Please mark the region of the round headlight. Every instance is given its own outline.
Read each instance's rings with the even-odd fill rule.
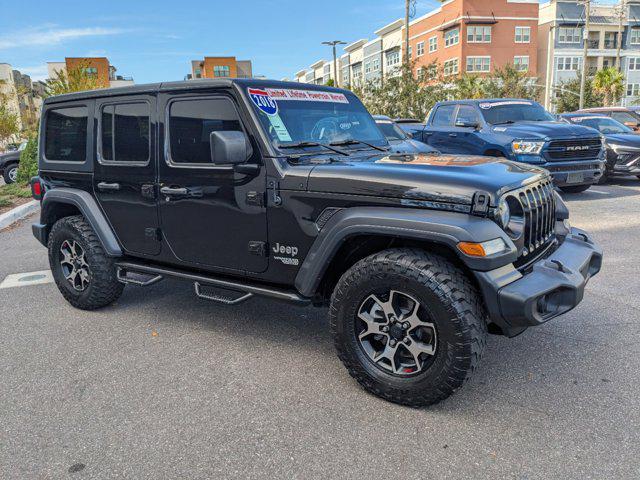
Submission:
[[[511,214],[509,206],[506,200],[504,198],[499,201],[498,207],[496,211],[496,218],[501,227],[505,229],[509,223]]]

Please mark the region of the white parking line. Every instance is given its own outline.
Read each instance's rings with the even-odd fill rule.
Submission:
[[[51,283],[54,281],[50,270],[46,270],[44,271],[29,272],[9,275],[0,283],[0,289],[35,285]]]
[[[590,193],[594,193],[604,195],[611,195],[611,193],[610,192],[606,192],[592,189],[589,189],[588,192]]]

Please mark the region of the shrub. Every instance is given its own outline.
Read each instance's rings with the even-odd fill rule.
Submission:
[[[25,149],[21,152],[17,178],[17,183],[25,184],[29,182],[32,177],[38,175],[38,146],[37,137],[31,137],[28,141]]]

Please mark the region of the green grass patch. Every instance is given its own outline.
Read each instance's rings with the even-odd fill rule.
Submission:
[[[11,205],[12,205],[13,202],[8,198],[6,197],[0,197],[0,208],[7,207]]]
[[[12,184],[0,186],[0,197],[28,198],[32,196],[30,186],[26,185],[26,186],[15,183]]]

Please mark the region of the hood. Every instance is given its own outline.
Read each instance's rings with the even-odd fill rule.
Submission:
[[[628,134],[617,134],[605,135],[606,143],[610,145],[613,144],[636,149],[640,149],[640,135],[627,133]]]
[[[502,158],[472,156],[429,155],[425,154],[405,155],[382,154],[355,160],[347,159],[314,167],[309,174],[308,188],[310,191],[379,197],[400,198],[408,203],[421,201],[471,205],[474,194],[479,190],[488,193],[491,198],[491,205],[495,205],[497,200],[503,193],[548,176],[546,171],[533,166],[512,162]]]
[[[391,147],[391,151],[394,153],[403,153],[414,154],[436,152],[438,151],[424,143],[411,139],[407,139],[403,140],[388,140]]]
[[[550,140],[556,138],[587,137],[592,137],[600,135],[593,130],[593,129],[579,125],[569,124],[562,122],[537,122],[523,121],[512,124],[502,125],[498,125],[491,127],[492,131],[499,133],[503,133],[517,139],[531,139]]]
[[[21,152],[19,151],[10,151],[12,152],[8,152],[0,154],[0,164],[1,164],[9,160],[18,160],[20,157]]]

